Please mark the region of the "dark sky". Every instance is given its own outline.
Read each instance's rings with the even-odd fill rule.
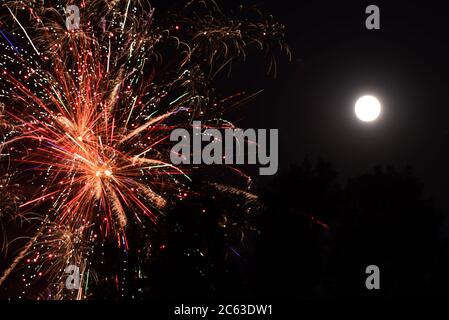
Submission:
[[[427,1],[419,4],[409,1],[278,1],[259,1],[260,6],[287,25],[289,43],[294,53],[293,63],[281,63],[278,79],[266,83],[264,93],[255,100],[245,112],[248,122],[259,127],[280,129],[281,148],[280,161],[284,169],[291,163],[302,160],[305,155],[318,156],[331,160],[344,177],[366,172],[376,165],[412,166],[416,175],[423,180],[427,195],[435,196],[439,206],[448,210],[449,178],[449,62],[447,22],[447,14],[442,3]],[[367,124],[356,120],[353,110],[356,99],[367,92],[376,96],[381,100],[384,109],[381,118],[373,123]],[[365,7],[370,4],[378,5],[381,12],[381,30],[370,31],[365,28]]]

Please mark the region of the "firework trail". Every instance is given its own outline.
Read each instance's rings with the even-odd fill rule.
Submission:
[[[189,194],[189,173],[170,164],[169,136],[173,128],[190,126],[193,119],[206,121],[219,118],[230,105],[245,97],[218,99],[214,97],[211,82],[223,70],[230,67],[237,58],[245,59],[249,50],[256,49],[267,55],[275,47],[289,54],[288,48],[283,42],[283,26],[256,11],[255,21],[226,16],[213,1],[189,1],[173,14],[157,16],[157,11],[146,1],[132,0],[80,0],[80,29],[67,30],[65,10],[71,1],[32,0],[24,1],[4,1],[0,23],[0,162],[20,174],[27,200],[20,203],[14,211],[19,215],[32,211],[43,212],[40,229],[24,247],[0,280],[0,286],[22,260],[35,262],[36,273],[48,275],[49,281],[60,281],[66,264],[82,265],[82,275],[89,272],[88,257],[100,239],[116,238],[119,247],[128,247],[126,229],[130,224],[142,226],[156,223],[173,201]],[[2,216],[8,196],[4,187],[1,194]],[[269,56],[269,72],[275,72],[276,66],[274,56]],[[86,296],[80,291],[77,298]]]

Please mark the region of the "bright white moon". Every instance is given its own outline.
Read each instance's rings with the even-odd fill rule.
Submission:
[[[358,118],[362,121],[366,122],[370,122],[376,120],[379,116],[381,112],[381,105],[379,101],[376,97],[372,96],[363,96],[356,101],[355,108],[355,113]]]

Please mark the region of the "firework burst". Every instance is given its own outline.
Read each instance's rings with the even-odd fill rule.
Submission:
[[[193,119],[216,119],[234,99],[216,99],[210,84],[214,77],[237,58],[245,58],[248,50],[255,48],[267,53],[274,45],[289,53],[282,41],[283,27],[257,12],[255,21],[232,19],[225,16],[213,1],[190,1],[176,13],[163,18],[157,17],[155,10],[145,1],[118,0],[114,1],[93,0],[80,2],[80,29],[68,31],[66,26],[65,9],[70,1],[7,1],[3,7],[3,17],[0,23],[0,124],[2,161],[11,163],[14,170],[20,171],[22,181],[26,181],[27,201],[19,204],[19,214],[31,211],[50,212],[42,215],[42,225],[16,261],[34,261],[36,273],[47,275],[50,282],[60,278],[65,266],[72,263],[82,267],[82,274],[89,271],[88,255],[97,239],[117,238],[119,246],[127,247],[126,230],[129,224],[155,223],[171,203],[189,194],[188,173],[170,163],[169,135],[174,127],[188,127]],[[270,72],[275,70],[275,59],[270,56]],[[1,200],[8,197],[2,190]]]

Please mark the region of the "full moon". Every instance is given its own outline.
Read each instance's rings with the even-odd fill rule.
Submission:
[[[355,108],[355,113],[358,118],[362,121],[367,122],[371,122],[377,119],[381,112],[381,105],[379,101],[376,97],[372,96],[363,96],[356,101]]]

